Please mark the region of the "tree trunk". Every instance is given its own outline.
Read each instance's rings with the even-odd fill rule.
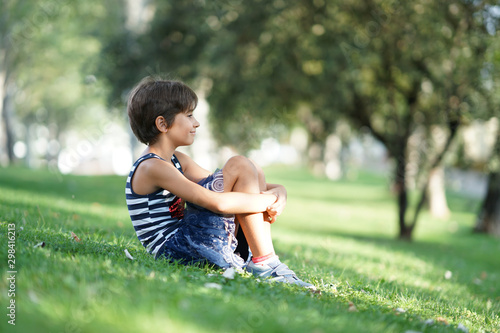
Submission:
[[[492,160],[491,164],[496,165],[495,169],[490,172],[488,180],[488,189],[480,210],[474,230],[476,232],[486,233],[500,236],[500,168],[498,165],[500,162],[500,127],[497,131],[497,137],[491,160]]]
[[[408,206],[408,197],[406,185],[406,142],[400,147],[398,156],[396,158],[395,183],[395,191],[397,195],[398,209],[399,237],[399,239],[407,240],[411,240],[412,236],[413,228],[412,226],[409,227],[406,222],[406,213]]]
[[[36,132],[35,131],[35,124],[31,123],[26,123],[26,131],[24,140],[25,140],[26,147],[25,164],[27,168],[34,169],[36,164],[36,158],[33,143],[36,138],[34,138],[32,133]]]
[[[13,113],[12,90],[8,85],[7,82],[3,82],[3,94],[2,105],[0,110],[2,117],[2,126],[5,134],[5,147],[7,160],[9,164],[13,163],[15,158],[14,153],[14,136],[12,130],[12,124],[11,117]]]
[[[313,138],[308,148],[308,157],[310,168],[314,175],[320,177],[325,176],[325,164],[323,159],[325,148],[325,142],[317,141]]]
[[[496,236],[500,236],[500,172],[491,172],[489,176],[488,188],[487,193],[478,216],[476,224],[474,228],[474,232],[486,233],[491,234]]]
[[[456,137],[457,131],[460,125],[460,122],[454,120],[448,122],[450,133],[448,137],[444,146],[433,162],[431,163],[430,172],[439,167],[445,155],[449,149],[455,137]],[[427,198],[428,190],[431,179],[431,175],[429,174],[421,191],[420,199],[418,201],[414,214],[413,220],[411,224],[412,229],[416,224],[420,213]]]
[[[13,101],[12,102],[13,91],[12,86],[9,86],[11,71],[11,66],[9,66],[10,55],[9,48],[11,46],[8,38],[9,28],[6,26],[8,23],[9,10],[5,8],[9,5],[2,7],[1,19],[3,24],[1,24],[0,30],[0,116],[1,114],[0,132],[4,132],[4,138],[0,137],[0,141],[3,139],[4,141],[0,143],[4,145],[4,146],[0,148],[0,163],[4,162],[3,159],[10,165],[14,160],[14,136],[12,131],[11,120]],[[5,148],[5,153],[1,151]]]
[[[445,191],[444,176],[444,169],[442,166],[438,166],[430,171],[429,182],[428,189],[427,187],[428,195],[429,208],[431,215],[438,218],[445,219],[449,217],[450,213],[447,203]]]
[[[7,131],[7,127],[5,122],[4,113],[4,107],[5,101],[4,101],[6,93],[5,92],[5,77],[6,73],[0,67],[0,120],[1,118],[0,125],[0,165],[4,163],[4,161],[8,163],[9,159],[7,151],[7,136],[6,138]],[[0,56],[2,56],[1,52]],[[4,151],[5,148],[5,153]]]
[[[327,177],[331,180],[339,180],[342,176],[341,153],[342,143],[338,135],[334,134],[330,134],[327,138],[323,158],[325,166],[325,173]]]

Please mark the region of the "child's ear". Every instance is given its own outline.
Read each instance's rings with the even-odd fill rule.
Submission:
[[[160,132],[162,132],[166,133],[168,130],[168,126],[167,122],[163,116],[158,116],[155,121],[155,124],[157,128]]]

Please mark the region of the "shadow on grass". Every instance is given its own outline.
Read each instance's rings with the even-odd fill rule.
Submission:
[[[365,332],[368,328],[375,332],[400,332],[407,328],[419,328],[418,314],[395,315],[392,308],[376,303],[370,304],[355,313],[349,312],[346,298],[324,291],[321,295],[308,292],[298,288],[277,284],[258,283],[255,279],[237,276],[235,280],[226,280],[213,270],[214,276],[207,275],[207,269],[171,264],[164,260],[155,260],[141,249],[130,250],[136,259],[132,262],[123,255],[124,244],[112,244],[90,240],[75,241],[65,233],[48,229],[35,228],[22,230],[18,239],[21,251],[18,255],[23,257],[23,278],[38,280],[31,287],[38,296],[58,304],[51,305],[44,303],[48,308],[44,309],[34,303],[24,304],[24,321],[19,326],[28,328],[49,326],[86,332],[96,331],[135,331],[143,326],[142,321],[162,316],[178,323],[186,323],[200,331],[251,332],[259,331],[280,332],[301,332],[314,330],[327,331],[333,327],[339,332]],[[109,323],[120,319],[126,312],[127,318],[122,320],[133,326],[123,330],[123,324],[118,324],[112,329],[108,329]],[[20,285],[19,290],[25,303],[37,298]],[[36,240],[46,240],[46,248],[32,248]],[[221,286],[220,290],[207,287],[206,283],[215,283]],[[45,311],[52,312],[50,316],[45,316]]]
[[[332,236],[353,240],[365,244],[371,244],[379,248],[395,253],[402,253],[419,259],[441,269],[443,273],[449,270],[455,273],[451,281],[464,286],[474,295],[479,295],[485,299],[500,300],[500,289],[496,282],[500,277],[500,262],[497,256],[490,253],[500,253],[500,242],[491,236],[462,232],[436,242],[419,240],[411,242],[397,239],[392,239],[382,236],[370,236],[347,232],[324,229],[308,230],[300,229],[300,233],[304,235],[311,235],[320,239],[325,237]],[[490,279],[488,283],[482,281],[481,277]],[[350,268],[342,267],[337,267],[342,271]],[[319,249],[322,245],[316,245]],[[354,275],[359,274],[353,271]]]
[[[467,317],[471,314],[470,310],[461,306],[461,300],[457,301],[455,297],[464,297],[459,295],[444,294],[440,288],[429,288],[407,284],[404,280],[389,280],[381,279],[373,281],[371,277],[361,274],[352,268],[336,267],[342,273],[339,278],[341,287],[337,287],[340,293],[344,292],[348,293],[347,299],[351,301],[362,311],[375,308],[386,313],[391,313],[396,316],[404,313],[408,320],[417,322],[418,332],[434,332],[439,329],[444,332],[445,324],[450,331],[455,331],[455,327],[468,321]],[[474,324],[483,326],[486,331],[494,330],[493,321],[488,323],[490,316],[495,312],[495,308],[490,310],[487,306],[486,299],[490,299],[491,295],[482,295],[486,297],[481,307],[475,306],[473,311],[480,316],[484,315],[484,319],[480,319]],[[318,263],[324,267],[332,264],[319,258]],[[435,326],[428,326],[429,320],[432,325],[438,324],[439,328]],[[452,320],[449,327],[447,321]]]
[[[383,331],[386,326],[395,325],[391,331],[405,331],[401,328],[420,328],[417,314],[406,314],[400,317],[395,316],[392,309],[376,300],[357,313],[349,313],[346,298],[339,299],[328,293],[319,296],[283,286],[260,285],[254,281],[238,279],[234,281],[221,281],[220,277],[207,277],[203,269],[183,268],[149,258],[134,242],[136,261],[131,262],[124,258],[123,245],[89,239],[79,243],[74,242],[67,234],[55,231],[43,230],[35,236],[51,240],[48,246],[63,257],[58,259],[62,265],[71,261],[89,261],[88,267],[92,270],[92,278],[111,284],[120,283],[126,285],[121,294],[115,293],[109,307],[119,312],[134,316],[138,311],[146,320],[156,312],[181,322],[189,322],[201,331],[205,329],[211,331],[311,331],[317,327],[319,331],[326,331],[333,326],[338,331]],[[0,172],[0,185],[4,187],[48,194],[65,198],[74,195],[79,202],[88,203],[99,202],[113,204],[122,204],[125,210],[123,189],[125,181],[123,177],[83,177],[63,176],[59,181],[57,177],[47,177],[46,173],[30,173],[19,179],[17,171],[10,174]],[[462,258],[466,264],[470,262],[480,269],[485,269],[496,261],[492,255],[488,261],[476,251],[481,244],[480,238],[463,242],[448,240],[443,243],[424,242],[406,243],[391,239],[365,236],[353,233],[328,230],[309,230],[299,229],[305,236],[309,233],[319,239],[332,234],[396,251],[414,255],[437,266],[444,266],[448,258]],[[108,225],[99,227],[100,219],[80,229],[91,228],[93,237],[99,236],[99,231],[116,235],[117,229]],[[78,226],[78,221],[67,222],[65,218],[56,218],[46,223],[53,229],[66,229]],[[421,294],[430,299],[439,297],[439,293],[412,286],[411,292]],[[99,272],[99,263],[111,258],[114,270]],[[37,204],[22,204],[16,207],[20,210],[27,209],[34,214],[41,210]],[[386,282],[397,294],[404,285],[399,282]],[[222,284],[222,290],[206,288],[207,281]],[[337,267],[353,276],[361,276],[351,268]],[[98,217],[89,212],[81,216],[89,221]],[[487,297],[487,290],[473,290],[475,294]],[[41,207],[42,212],[54,210],[53,206]],[[160,272],[151,279],[147,278],[152,271]],[[460,278],[457,282],[469,285],[465,278]],[[343,203],[356,203],[353,199],[345,199]],[[486,251],[496,249],[489,242]],[[63,212],[68,219],[71,215],[71,210]],[[354,285],[352,289],[360,292],[361,286]],[[76,263],[71,263],[71,268],[80,269]],[[113,279],[105,280],[108,274],[114,274]],[[55,270],[50,277],[59,279]],[[319,260],[323,267],[331,263]],[[57,293],[59,290],[46,290],[46,293]],[[166,282],[161,279],[161,275],[168,275]],[[499,253],[498,249],[487,253]],[[102,217],[103,223],[110,218]],[[67,317],[58,320],[73,320]],[[311,200],[322,200],[313,196]]]
[[[49,227],[53,230],[66,230],[68,233],[72,231],[82,236],[86,234],[94,236],[123,236],[137,238],[130,221],[125,203],[121,206],[111,206],[107,204],[80,202],[52,194],[45,193],[41,198],[33,197],[28,190],[21,192],[7,192],[13,193],[12,197],[5,196],[0,204],[0,217],[2,221],[16,224],[18,228],[22,227],[39,225],[45,227]]]

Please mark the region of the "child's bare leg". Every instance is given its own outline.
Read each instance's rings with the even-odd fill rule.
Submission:
[[[262,171],[255,166],[253,162],[246,158],[241,156],[230,158],[223,169],[224,185],[224,191],[228,192],[230,191],[250,193],[259,193],[265,189],[265,180]],[[255,214],[237,214],[236,217],[242,229],[254,257],[264,256],[274,252],[274,249],[271,236],[271,226],[269,222],[264,221],[264,213],[257,213]]]
[[[270,223],[264,220],[266,213],[260,213],[256,214],[238,214],[237,217],[253,255],[253,257],[246,267],[247,271],[260,278],[268,278],[273,281],[278,282],[290,283],[306,288],[315,289],[314,285],[303,281],[298,278],[295,273],[284,264],[275,256],[271,236]],[[266,189],[265,177],[261,169],[251,161],[243,157],[234,157],[229,160],[223,169],[224,183],[224,191],[235,191],[251,193],[259,193]]]

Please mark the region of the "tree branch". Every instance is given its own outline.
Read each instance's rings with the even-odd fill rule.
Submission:
[[[445,145],[440,153],[433,162],[430,167],[430,171],[438,166],[439,166],[443,159],[457,133],[460,123],[458,120],[448,120],[448,127],[450,131],[450,134],[446,141]],[[427,196],[427,189],[429,185],[430,175],[429,175],[421,191],[421,195],[416,208],[412,222],[409,228],[414,228],[418,219],[419,214],[422,208]]]
[[[367,127],[375,138],[381,142],[389,151],[391,150],[387,138],[381,133],[374,129],[370,119],[366,104],[363,102],[363,98],[357,94],[353,85],[351,88],[353,92],[354,102],[354,113],[355,117],[354,118],[358,121],[360,125]]]

